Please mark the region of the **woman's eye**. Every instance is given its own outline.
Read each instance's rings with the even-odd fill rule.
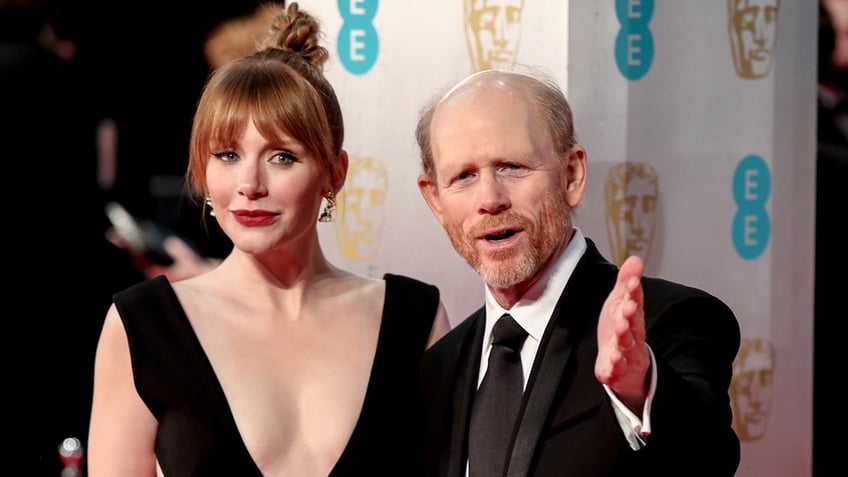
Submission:
[[[235,152],[231,151],[224,151],[222,152],[214,153],[213,156],[225,162],[232,162],[238,160],[238,156]]]
[[[282,152],[276,154],[272,157],[271,162],[278,164],[288,164],[296,162],[297,158],[293,154],[286,152]]]

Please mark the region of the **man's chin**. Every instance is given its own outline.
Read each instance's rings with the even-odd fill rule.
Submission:
[[[493,288],[502,289],[511,288],[516,284],[512,278],[496,272],[491,272],[480,268],[477,273],[487,285]]]
[[[529,263],[519,263],[516,261],[496,261],[495,266],[490,262],[488,263],[484,260],[482,264],[475,269],[479,276],[491,287],[504,289],[516,286],[528,279],[532,274],[532,267],[528,267]]]

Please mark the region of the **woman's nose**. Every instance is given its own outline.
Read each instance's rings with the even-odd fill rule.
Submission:
[[[260,167],[246,162],[240,171],[239,180],[237,188],[238,193],[251,199],[261,197],[267,195],[267,187],[264,185],[263,174]]]

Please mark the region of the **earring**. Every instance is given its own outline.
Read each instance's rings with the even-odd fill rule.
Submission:
[[[215,214],[214,210],[212,206],[212,201],[210,196],[207,196],[205,200],[205,205],[209,208],[209,212],[210,216],[215,216]]]
[[[324,209],[320,215],[318,221],[326,223],[327,222],[331,222],[335,220],[336,204],[334,192],[330,191],[325,196],[327,203]]]

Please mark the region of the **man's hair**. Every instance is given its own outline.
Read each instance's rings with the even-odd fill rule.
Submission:
[[[540,71],[527,68],[527,73],[511,71],[489,70],[473,74],[446,91],[431,98],[420,111],[415,135],[420,151],[422,170],[431,179],[435,180],[435,172],[431,142],[431,125],[434,113],[440,104],[457,90],[461,88],[470,80],[485,75],[504,82],[525,93],[527,99],[541,116],[557,152],[564,153],[577,143],[571,108],[564,94],[555,80],[549,75]]]

